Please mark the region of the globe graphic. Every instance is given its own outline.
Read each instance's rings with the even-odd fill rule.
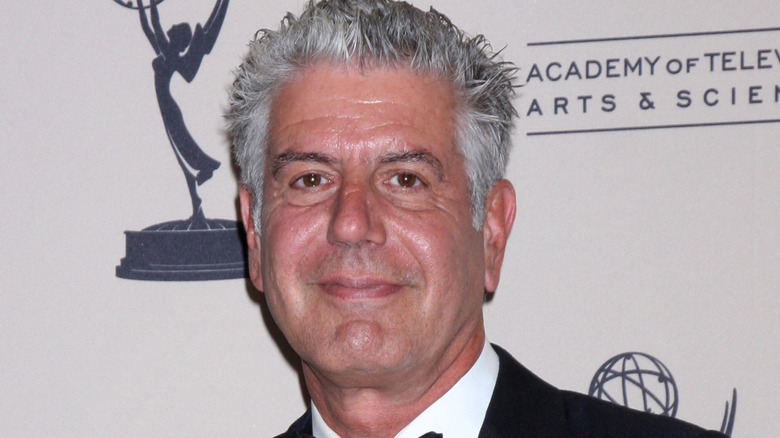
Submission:
[[[595,374],[590,384],[589,395],[604,400],[638,410],[672,417],[676,416],[678,404],[678,393],[676,384],[669,370],[662,362],[647,354],[636,352],[631,352],[618,355],[605,362]]]

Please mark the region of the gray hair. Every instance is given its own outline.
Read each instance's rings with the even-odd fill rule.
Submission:
[[[456,111],[455,139],[464,159],[468,178],[474,227],[480,230],[484,215],[486,192],[504,175],[511,146],[511,132],[516,111],[511,101],[514,90],[514,65],[501,61],[482,35],[471,38],[451,23],[447,17],[431,8],[427,13],[407,3],[387,0],[323,0],[317,3],[310,0],[300,18],[288,13],[282,21],[279,31],[260,30],[250,44],[248,53],[237,71],[231,94],[227,118],[234,147],[233,155],[241,171],[241,183],[253,193],[252,215],[257,233],[261,232],[260,227],[264,165],[268,142],[267,131],[272,101],[279,89],[304,68],[318,62],[358,66],[362,69],[382,67],[404,67],[420,73],[440,77],[450,83],[460,104]]]

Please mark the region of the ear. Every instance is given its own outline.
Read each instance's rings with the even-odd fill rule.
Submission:
[[[250,279],[257,289],[262,292],[263,290],[262,272],[261,265],[262,258],[260,236],[256,233],[255,228],[254,219],[252,215],[252,206],[253,194],[243,184],[239,188],[239,196],[241,219],[246,233],[248,252],[248,259]]]
[[[485,260],[485,290],[489,293],[495,292],[499,282],[500,272],[509,235],[514,221],[516,210],[516,201],[514,188],[508,180],[498,180],[491,189],[485,200],[485,217],[482,225]]]

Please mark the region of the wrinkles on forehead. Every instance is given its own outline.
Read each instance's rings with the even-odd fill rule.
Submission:
[[[341,118],[350,119],[363,119],[368,112],[375,116],[374,122],[378,125],[394,121],[381,117],[390,114],[396,116],[402,111],[411,122],[427,116],[440,117],[453,117],[452,109],[456,107],[456,95],[450,83],[441,78],[416,72],[405,68],[379,68],[362,71],[355,68],[322,63],[305,67],[280,88],[273,101],[270,124],[271,129],[283,130],[284,126],[278,126],[278,120],[284,120],[287,126],[302,122],[317,122],[311,118],[337,115]],[[310,99],[299,100],[294,107],[281,104],[289,98],[290,93],[308,95]],[[413,104],[420,95],[427,95],[425,105]],[[398,76],[414,79],[410,81],[396,81],[387,79]],[[454,120],[450,120],[451,127],[454,127]]]

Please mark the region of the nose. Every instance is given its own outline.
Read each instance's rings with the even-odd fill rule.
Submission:
[[[368,185],[351,183],[341,187],[334,205],[329,227],[329,242],[338,243],[354,246],[369,244],[380,245],[385,244],[386,234],[381,215],[381,201]]]

